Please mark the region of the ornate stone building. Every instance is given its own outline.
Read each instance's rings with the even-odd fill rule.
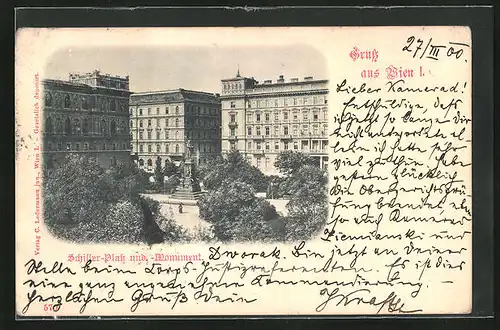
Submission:
[[[183,159],[187,142],[190,141],[193,149],[193,158],[197,164],[205,162],[210,158],[219,155],[221,150],[220,141],[220,103],[218,95],[204,92],[193,91],[181,89],[166,91],[157,91],[132,94],[130,100],[132,154],[137,161],[140,167],[148,171],[154,171],[157,157],[160,157],[163,167],[166,161],[171,161],[177,164]]]
[[[307,153],[317,161],[318,166],[327,168],[328,160],[328,136],[327,132],[328,114],[328,80],[315,80],[311,77],[306,77],[302,80],[292,78],[286,82],[282,75],[276,81],[266,80],[262,83],[258,83],[255,79],[240,76],[239,71],[235,78],[223,79],[222,84],[221,102],[222,106],[222,152],[237,149],[246,156],[248,160],[266,174],[277,174],[277,169],[273,166],[276,158],[280,151],[291,150]]]
[[[101,166],[106,167],[122,162],[130,161],[130,142],[128,105],[130,93],[128,76],[124,78],[101,73],[97,70],[91,73],[83,74],[70,74],[69,81],[47,79],[43,81],[44,95],[44,110],[43,147],[44,161],[54,165],[69,153],[77,153],[95,157]]]

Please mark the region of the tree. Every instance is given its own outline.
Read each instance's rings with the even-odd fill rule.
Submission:
[[[274,164],[279,170],[283,174],[288,176],[293,174],[299,170],[304,166],[309,165],[314,165],[314,160],[309,156],[303,153],[289,150],[279,153]]]
[[[175,231],[175,236],[165,235],[158,225],[160,210],[158,205],[142,198],[139,193],[146,177],[132,164],[122,164],[104,171],[93,158],[74,155],[68,155],[64,162],[48,173],[44,174],[43,182],[44,218],[49,229],[56,237],[77,242],[111,242],[134,243],[141,241],[150,244],[158,243],[168,239],[176,239],[184,234],[174,226],[169,225],[169,233]]]
[[[312,237],[320,231],[325,225],[327,218],[327,177],[325,171],[315,166],[306,165],[297,170],[297,171],[289,181],[289,186],[292,196],[287,206],[289,214],[285,223],[286,236],[287,240],[298,240]]]
[[[198,204],[201,218],[212,224],[215,237],[220,240],[225,241],[266,240],[274,239],[280,235],[276,229],[269,222],[279,217],[274,207],[265,200],[255,197],[255,191],[251,185],[247,183],[231,179],[226,179],[216,190],[212,190],[200,197]]]
[[[172,162],[169,159],[165,164],[165,166],[163,170],[164,176],[169,177],[176,175],[177,175],[178,169],[176,165]]]
[[[162,168],[161,159],[158,155],[155,164],[154,176],[156,189],[162,189],[164,180],[164,173]]]
[[[210,163],[210,166],[203,166],[199,171],[201,180],[207,190],[214,190],[219,188],[226,179],[244,182],[250,185],[257,191],[266,191],[268,181],[265,175],[257,168],[249,164],[247,160],[240,154],[238,150],[233,150],[227,154],[227,158],[224,159],[220,158]]]

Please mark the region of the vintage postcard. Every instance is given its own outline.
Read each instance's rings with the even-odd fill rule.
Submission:
[[[17,317],[136,316],[377,315],[466,314],[472,311],[472,159],[471,30],[462,26],[391,27],[133,28],[25,28],[16,33],[16,309]]]

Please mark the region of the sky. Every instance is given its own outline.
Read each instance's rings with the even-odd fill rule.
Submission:
[[[215,45],[211,47],[190,47],[186,46],[178,47],[106,47],[65,48],[57,51],[49,58],[45,70],[45,78],[67,80],[70,72],[85,73],[98,69],[103,73],[122,76],[129,75],[131,92],[139,92],[182,88],[213,93],[221,93],[220,79],[235,77],[239,66],[241,76],[253,77],[260,82],[264,80],[276,80],[280,75],[284,75],[286,80],[294,78],[301,80],[307,76],[312,76],[316,79],[327,79],[326,60],[321,53],[311,47],[300,45],[295,45],[275,47],[220,47]]]

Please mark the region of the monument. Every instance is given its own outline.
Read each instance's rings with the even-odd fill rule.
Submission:
[[[196,173],[195,167],[195,163],[192,158],[193,152],[193,146],[189,139],[186,143],[184,158],[183,162],[181,164],[181,178],[180,183],[178,187],[172,196],[173,199],[186,200],[195,200],[199,197],[202,192],[201,191]]]

